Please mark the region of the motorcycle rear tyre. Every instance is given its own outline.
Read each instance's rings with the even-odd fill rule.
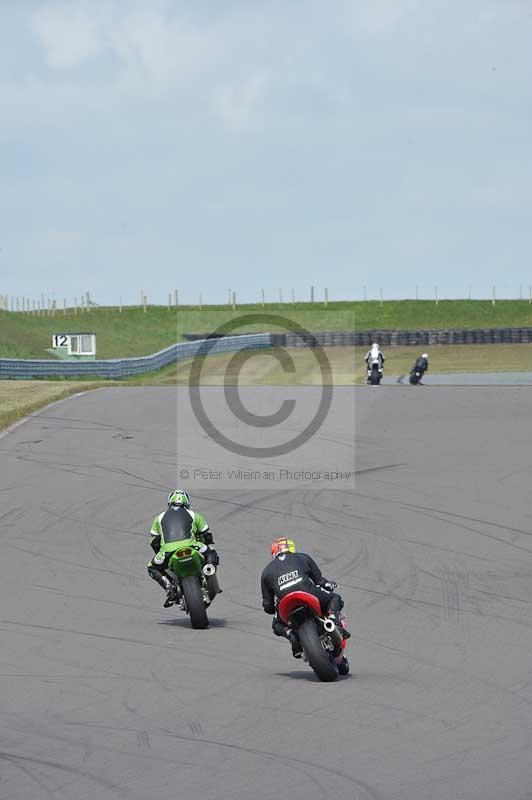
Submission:
[[[205,607],[203,596],[198,578],[195,576],[187,576],[182,579],[181,584],[186,603],[187,610],[190,616],[191,624],[194,629],[204,629],[208,627],[209,623]]]
[[[308,619],[298,630],[299,640],[308,659],[309,663],[319,680],[325,682],[331,682],[336,680],[338,676],[338,668],[335,662],[333,662],[322,646],[314,619]]]
[[[220,589],[218,579],[216,573],[206,577],[206,583],[209,596],[211,602],[217,594],[220,593]]]

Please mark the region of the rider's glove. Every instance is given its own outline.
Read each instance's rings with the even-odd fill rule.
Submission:
[[[211,530],[207,530],[198,534],[198,538],[202,538],[200,539],[207,545],[213,544],[213,537],[212,532]]]
[[[324,580],[322,583],[322,587],[327,591],[332,592],[338,585],[336,582],[332,581]]]

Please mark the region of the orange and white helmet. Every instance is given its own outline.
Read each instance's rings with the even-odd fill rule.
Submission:
[[[271,545],[271,552],[272,558],[275,558],[283,553],[295,553],[296,551],[295,543],[292,539],[285,537],[278,537],[274,539]]]

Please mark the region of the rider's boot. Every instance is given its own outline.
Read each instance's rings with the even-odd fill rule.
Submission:
[[[179,601],[179,595],[176,586],[172,582],[167,576],[162,575],[161,578],[160,585],[167,591],[167,596],[165,602],[163,603],[163,607],[167,608]]]
[[[294,658],[301,658],[303,650],[298,636],[295,631],[289,630],[286,635],[291,644],[292,650],[292,654]]]
[[[338,666],[338,671],[340,675],[344,676],[348,674],[350,669],[350,665],[348,660],[346,656],[344,655],[342,660]]]
[[[344,640],[351,638],[351,633],[347,630],[344,615],[339,611],[330,611],[328,615],[330,619],[332,619],[339,630]]]

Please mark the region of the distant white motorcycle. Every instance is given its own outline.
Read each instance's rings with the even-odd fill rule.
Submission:
[[[367,371],[367,383],[371,385],[379,385],[383,376],[383,368],[381,360],[378,357],[374,357],[368,360]]]

